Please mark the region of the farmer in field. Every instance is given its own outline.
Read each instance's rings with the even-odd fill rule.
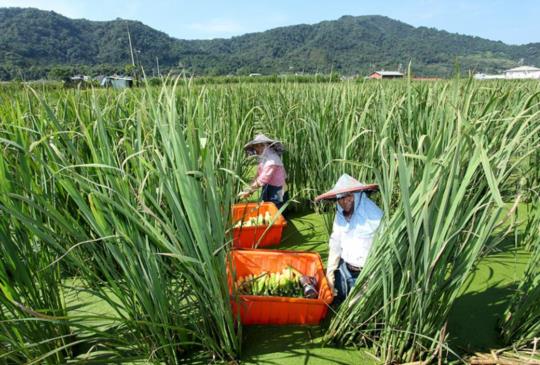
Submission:
[[[365,185],[345,173],[339,179],[335,185],[330,191],[318,196],[315,200],[335,200],[337,210],[329,243],[329,254],[327,266],[327,278],[330,286],[336,297],[336,303],[341,303],[350,292],[365,263],[373,242],[374,236],[382,218],[383,214],[376,204],[367,196],[366,192],[378,190],[377,184]]]
[[[286,188],[286,172],[281,158],[284,148],[281,142],[269,138],[263,134],[258,134],[255,138],[243,147],[248,155],[257,155],[259,159],[257,174],[250,186],[239,194],[239,197],[243,199],[248,197],[255,191],[262,187],[261,196],[261,200],[265,202],[273,202],[279,209],[287,199]]]

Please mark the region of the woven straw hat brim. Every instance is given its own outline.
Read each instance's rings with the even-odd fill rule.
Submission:
[[[336,199],[336,196],[339,194],[351,193],[365,191],[377,191],[379,188],[378,184],[367,184],[369,185],[355,186],[349,187],[342,189],[331,190],[316,197],[315,200],[316,201],[331,199]]]

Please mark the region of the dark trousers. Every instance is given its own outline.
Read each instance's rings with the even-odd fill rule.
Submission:
[[[288,200],[288,195],[286,191],[283,197],[283,200],[280,199],[280,194],[283,186],[276,186],[267,184],[262,187],[261,198],[262,202],[271,202],[275,204],[278,209],[280,209],[284,203]]]
[[[361,271],[353,271],[349,270],[346,263],[341,259],[340,260],[338,268],[335,272],[335,280],[334,284],[337,292],[335,299],[336,304],[339,304],[344,301],[346,297],[350,292],[354,285]]]

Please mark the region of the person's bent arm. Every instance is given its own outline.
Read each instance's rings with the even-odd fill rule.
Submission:
[[[269,184],[274,174],[278,167],[277,165],[265,165],[262,170],[260,174],[257,177],[252,185],[257,185],[257,187],[260,187]]]
[[[339,263],[341,256],[342,250],[340,236],[339,231],[335,222],[334,222],[332,234],[331,233],[329,244],[329,254],[328,258],[326,276],[330,287],[333,293],[334,289],[335,276],[334,272],[338,269]]]
[[[269,183],[273,175],[278,167],[277,165],[267,165],[262,168],[261,173],[256,177],[249,187],[239,194],[240,198],[245,198],[249,196],[259,188]]]

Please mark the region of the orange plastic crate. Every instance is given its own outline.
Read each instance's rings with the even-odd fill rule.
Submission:
[[[233,224],[240,220],[245,221],[252,217],[257,217],[260,213],[264,216],[267,211],[272,218],[276,217],[272,225],[269,227],[265,225],[259,226],[251,226],[249,227],[243,226],[233,229],[233,247],[238,248],[252,248],[276,245],[280,244],[283,229],[287,224],[285,219],[279,212],[276,206],[270,202],[265,202],[261,203],[246,203],[233,205],[232,212],[232,218]]]
[[[276,325],[299,324],[317,324],[327,315],[328,305],[332,302],[333,297],[325,275],[321,259],[318,253],[274,250],[255,250],[232,250],[231,255],[231,267],[237,278],[251,274],[258,275],[265,271],[270,272],[279,272],[287,266],[291,266],[305,275],[315,276],[319,284],[319,297],[315,299],[268,296],[238,295],[231,295],[231,305],[236,316],[240,315],[241,323],[245,325],[260,324]],[[229,287],[232,294],[233,277],[229,271]]]

